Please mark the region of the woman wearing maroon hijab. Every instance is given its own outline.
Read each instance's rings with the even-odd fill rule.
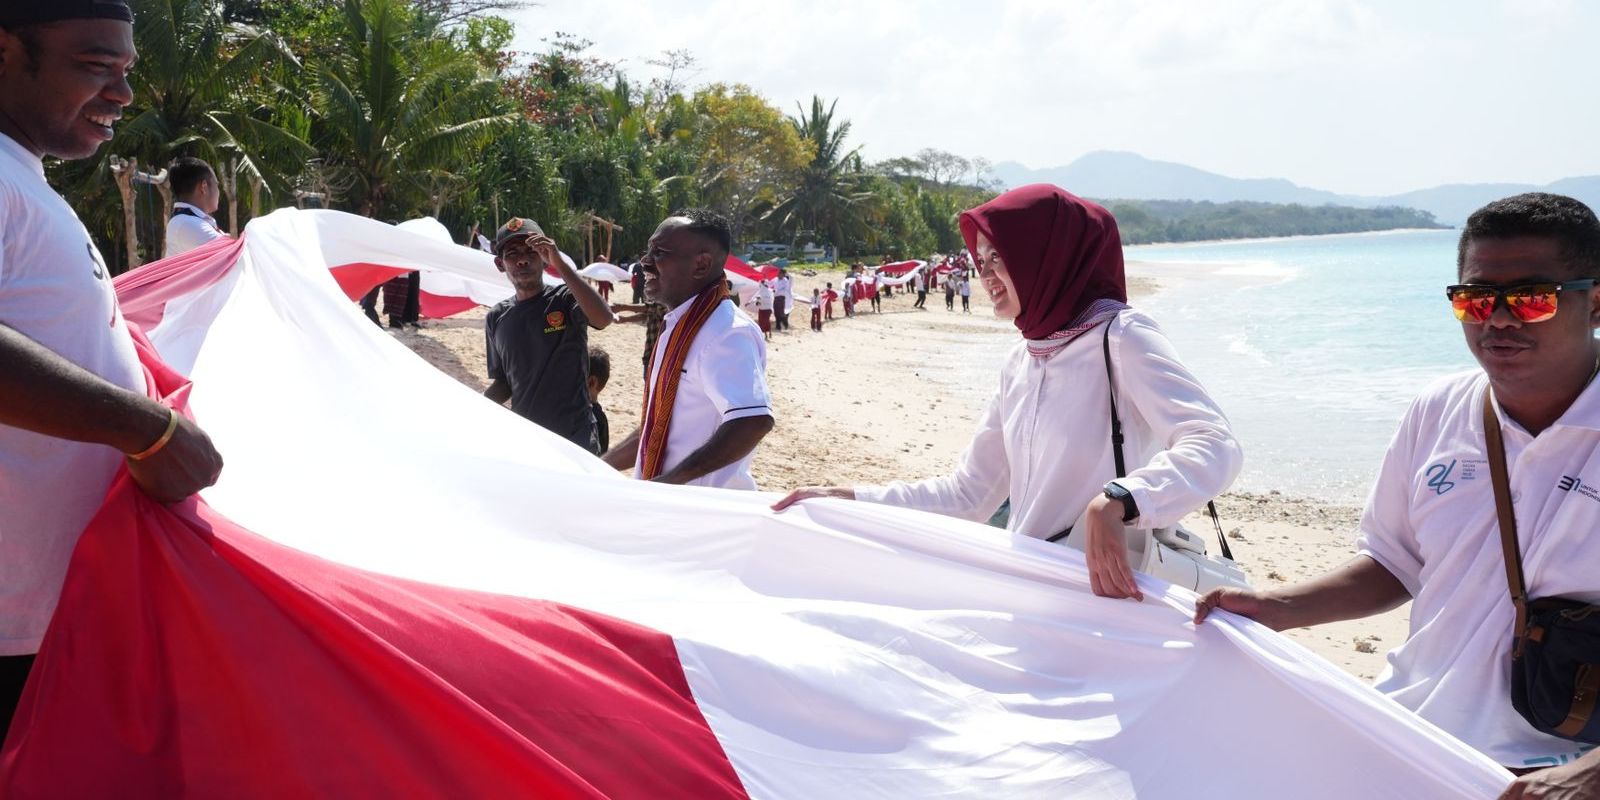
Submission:
[[[952,475],[878,487],[808,487],[794,491],[773,507],[778,510],[814,496],[858,499],[920,509],[978,521],[988,520],[1007,497],[1011,502],[1009,531],[1055,541],[1076,529],[1070,543],[1085,549],[1092,591],[1107,596],[1143,598],[1127,562],[1125,530],[1168,527],[1224,490],[1238,473],[1243,456],[1223,414],[1184,365],[1153,319],[1127,306],[1121,243],[1114,218],[1103,208],[1054,186],[1040,184],[1017,188],[960,215],[961,230],[997,316],[1013,320],[1023,338],[1002,367],[998,389]],[[1127,474],[1119,478],[1111,443],[1108,353],[1124,440]]]

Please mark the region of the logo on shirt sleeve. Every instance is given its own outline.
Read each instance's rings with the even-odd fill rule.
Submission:
[[[552,333],[561,331],[566,328],[566,321],[564,312],[549,312],[546,316],[547,327],[544,329],[544,333]]]

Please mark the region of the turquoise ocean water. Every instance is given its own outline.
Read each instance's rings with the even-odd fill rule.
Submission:
[[[1129,261],[1159,262],[1161,290],[1135,302],[1158,320],[1184,359],[1226,411],[1246,451],[1246,466],[1234,488],[1354,502],[1364,499],[1391,436],[1411,399],[1433,379],[1475,366],[1442,292],[1454,279],[1456,230],[1404,232],[1126,248]]]

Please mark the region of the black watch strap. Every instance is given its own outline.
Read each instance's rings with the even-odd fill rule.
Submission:
[[[1134,498],[1130,491],[1113,480],[1104,485],[1103,492],[1108,499],[1122,503],[1124,509],[1123,522],[1131,522],[1140,515]]]

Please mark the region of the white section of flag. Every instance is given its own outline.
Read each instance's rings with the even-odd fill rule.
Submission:
[[[464,279],[481,278],[481,260],[432,249],[427,238],[334,212],[286,210],[250,223],[236,276],[170,304],[152,338],[172,364],[195,379],[192,408],[227,460],[223,479],[204,496],[218,511],[269,539],[351,566],[433,583],[552,600],[621,617],[674,636],[693,694],[752,798],[1131,797],[1494,797],[1510,777],[1503,770],[1300,647],[1252,623],[1223,615],[1197,629],[1188,621],[1194,595],[1142,578],[1145,603],[1094,598],[1078,552],[968,522],[900,509],[835,501],[810,503],[778,516],[767,509],[774,495],[635,482],[434,369],[360,315],[327,273],[338,262],[392,263]]]

